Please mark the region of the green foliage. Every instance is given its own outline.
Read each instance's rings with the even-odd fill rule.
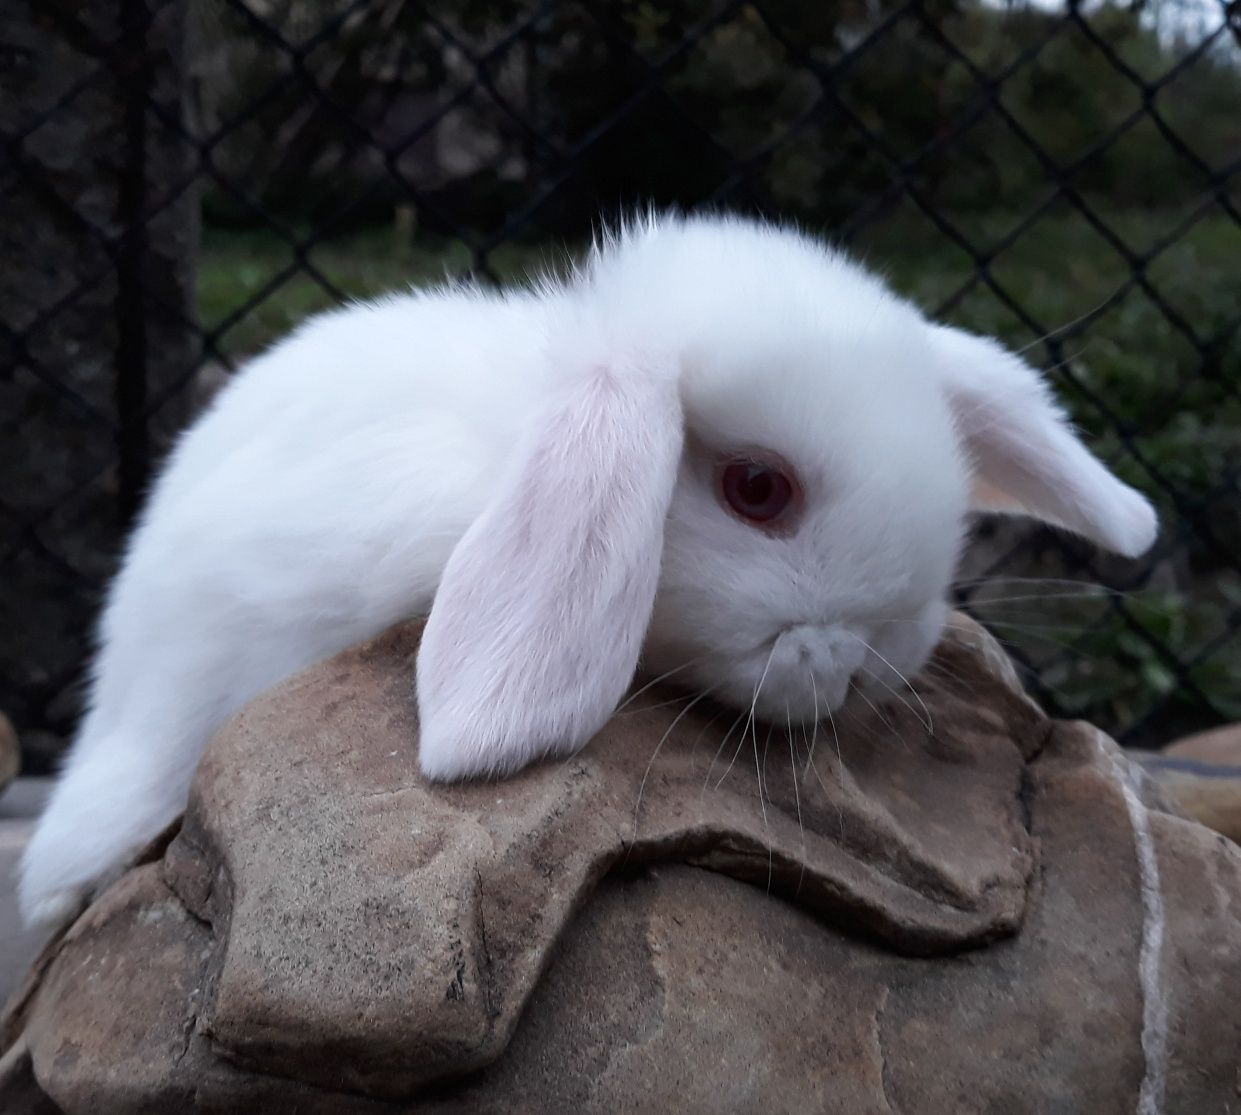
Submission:
[[[331,285],[327,287],[300,263],[289,243],[269,231],[207,228],[198,263],[197,307],[199,320],[229,363],[237,363],[282,336],[308,315],[338,304],[331,287],[348,299],[364,299],[414,285],[425,285],[470,272],[472,256],[462,241],[425,235],[413,240],[400,221],[387,229],[370,229],[315,243],[305,251],[305,262]],[[539,253],[518,245],[504,245],[488,256],[490,269],[497,278],[520,278],[540,265]],[[295,239],[306,240],[306,233],[294,231]]]
[[[1042,9],[939,0],[912,6],[772,0],[712,18],[723,7],[684,0],[554,6],[518,35],[530,8],[518,0],[422,5],[388,1],[364,6],[297,62],[255,30],[236,4],[208,5],[199,55],[199,114],[204,132],[233,121],[213,142],[213,162],[222,173],[204,198],[210,218],[231,223],[262,223],[265,211],[293,221],[339,214],[364,223],[415,199],[427,227],[494,229],[535,195],[541,198],[518,232],[525,236],[579,234],[600,212],[641,201],[692,206],[723,191],[734,204],[755,204],[812,221],[841,222],[909,187],[930,203],[955,209],[1015,208],[1045,198],[1054,180],[1109,200],[1112,207],[1163,206],[1203,197],[1215,174],[1241,160],[1241,67],[1229,38],[1178,67],[1193,45],[1161,40],[1134,7],[1101,5],[1082,24]],[[333,11],[331,6],[284,0],[263,13],[292,43],[306,42]],[[487,58],[484,87],[475,87],[477,58]]]
[[[1157,714],[1135,742],[1154,746],[1216,723],[1216,718],[1204,710],[1198,693],[1204,694],[1219,716],[1241,721],[1241,651],[1229,644],[1204,656],[1203,648],[1215,646],[1224,631],[1223,616],[1241,611],[1241,580],[1235,572],[1219,571],[1212,577],[1198,577],[1183,589],[1143,591],[1116,596],[1093,591],[1085,584],[1025,581],[1016,584],[997,578],[998,603],[983,600],[971,609],[1015,653],[1039,688],[1063,715],[1090,719],[1109,729],[1138,723],[1154,709]],[[1012,604],[1004,602],[1003,592],[1015,593]]]

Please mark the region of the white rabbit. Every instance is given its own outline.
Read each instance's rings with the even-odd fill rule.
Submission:
[[[243,370],[176,446],[154,490],[103,613],[87,716],[21,866],[20,905],[28,921],[57,919],[183,808],[192,774],[208,738],[233,711],[279,680],[406,617],[429,614],[417,665],[421,769],[434,780],[508,773],[539,757],[578,750],[610,716],[641,662],[769,718],[808,721],[842,702],[851,678],[893,682],[918,670],[941,632],[947,591],[971,508],[1015,510],[1066,527],[1126,556],[1150,545],[1157,525],[1148,501],[1113,477],[1079,444],[1037,373],[990,341],[936,325],[843,256],[792,230],[729,217],[649,218],[605,239],[571,278],[505,294],[461,287],[395,296],[316,317]]]

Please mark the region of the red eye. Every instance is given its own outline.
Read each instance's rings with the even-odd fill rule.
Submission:
[[[776,467],[751,460],[742,460],[726,464],[721,473],[721,484],[724,500],[737,515],[750,522],[765,524],[772,522],[792,504],[796,488],[790,476]]]

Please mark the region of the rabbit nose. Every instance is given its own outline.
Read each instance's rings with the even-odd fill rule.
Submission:
[[[843,629],[800,625],[785,631],[779,641],[780,675],[792,686],[804,691],[808,681],[812,700],[823,703],[828,707],[838,707],[844,699],[853,676],[860,670],[865,659],[865,646]]]
[[[851,680],[864,661],[865,647],[844,628],[799,623],[780,632],[765,661],[756,662],[756,671],[761,671],[761,678],[755,688],[755,701],[765,709],[765,713],[778,719],[791,713],[802,722],[810,722],[826,709],[835,709],[843,703]]]
[[[789,652],[799,660],[819,672],[831,672],[852,676],[864,663],[866,652],[865,644],[858,638],[843,628],[830,628],[804,624],[788,628],[781,637],[781,642],[786,644]]]

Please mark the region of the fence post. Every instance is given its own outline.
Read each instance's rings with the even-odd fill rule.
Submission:
[[[139,507],[149,468],[149,441],[146,416],[146,382],[147,342],[144,292],[144,266],[148,239],[145,221],[147,205],[146,158],[147,100],[151,91],[151,63],[146,41],[150,18],[146,0],[121,0],[122,52],[119,69],[124,115],[118,137],[124,146],[118,188],[119,245],[117,254],[116,341],[115,395],[118,427],[118,509],[121,523],[131,522]]]
[[[0,49],[0,359],[0,704],[20,730],[28,768],[39,769],[78,711],[71,683],[78,677],[99,601],[97,588],[113,567],[123,527],[141,502],[151,461],[183,416],[181,391],[153,417],[149,408],[192,371],[198,348],[193,322],[193,265],[198,243],[194,148],[183,128],[188,5],[172,0],[81,0],[74,4],[13,0],[6,5],[4,46]],[[22,731],[37,723],[45,732]]]

